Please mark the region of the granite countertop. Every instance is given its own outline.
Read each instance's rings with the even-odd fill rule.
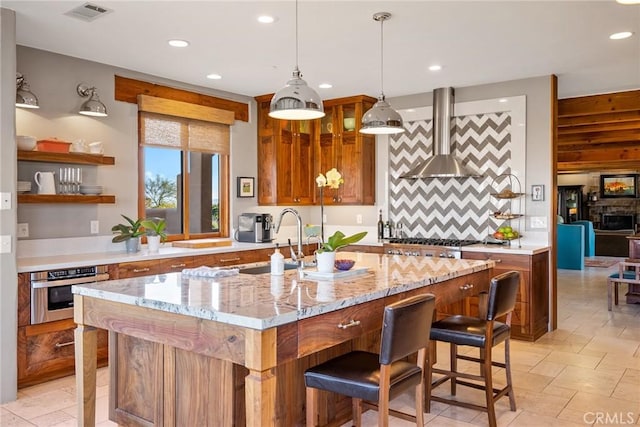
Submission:
[[[301,279],[298,270],[286,270],[284,276],[272,276],[268,273],[255,275],[243,274],[219,278],[196,277],[181,273],[171,273],[73,286],[72,291],[76,294],[201,318],[261,330],[402,292],[425,286],[425,292],[429,291],[428,285],[494,267],[494,261],[438,259],[348,252],[341,252],[341,258],[350,258],[356,261],[354,269],[362,272],[335,280]]]

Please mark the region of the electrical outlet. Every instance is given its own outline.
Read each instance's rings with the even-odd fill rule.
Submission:
[[[24,238],[29,237],[29,224],[27,223],[18,223],[17,228],[17,237],[20,238]]]
[[[536,216],[532,216],[530,222],[531,228],[546,229],[547,227],[547,217],[543,216],[538,217]]]
[[[357,214],[356,217],[356,223],[358,224],[362,224],[363,220],[362,216],[361,214]]]
[[[326,214],[323,214],[322,221],[323,223],[327,223],[327,218]]]
[[[0,210],[7,210],[11,209],[11,193],[7,192],[3,192],[1,193],[0,194]]]
[[[11,236],[9,235],[1,235],[0,238],[0,253],[10,253],[11,251]]]
[[[98,234],[99,232],[99,221],[95,220],[91,220],[93,221],[90,221],[90,230],[91,234]]]

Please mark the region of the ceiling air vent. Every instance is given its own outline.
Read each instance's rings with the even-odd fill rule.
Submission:
[[[113,11],[112,10],[87,2],[82,5],[71,10],[65,13],[65,15],[76,18],[82,20],[86,22],[90,22],[94,20],[99,17],[103,16]]]

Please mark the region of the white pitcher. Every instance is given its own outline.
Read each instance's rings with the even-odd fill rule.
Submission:
[[[34,176],[35,182],[38,188],[37,191],[38,194],[56,194],[54,175],[54,172],[43,172],[37,171]]]

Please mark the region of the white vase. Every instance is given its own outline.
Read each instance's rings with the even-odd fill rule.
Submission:
[[[158,235],[150,235],[152,236],[147,236],[148,252],[151,253],[157,253],[159,252],[160,242],[161,237]]]
[[[335,259],[336,253],[334,252],[328,252],[324,251],[326,252],[321,252],[316,254],[317,264],[317,268],[318,272],[323,273],[332,273],[334,270]]]

